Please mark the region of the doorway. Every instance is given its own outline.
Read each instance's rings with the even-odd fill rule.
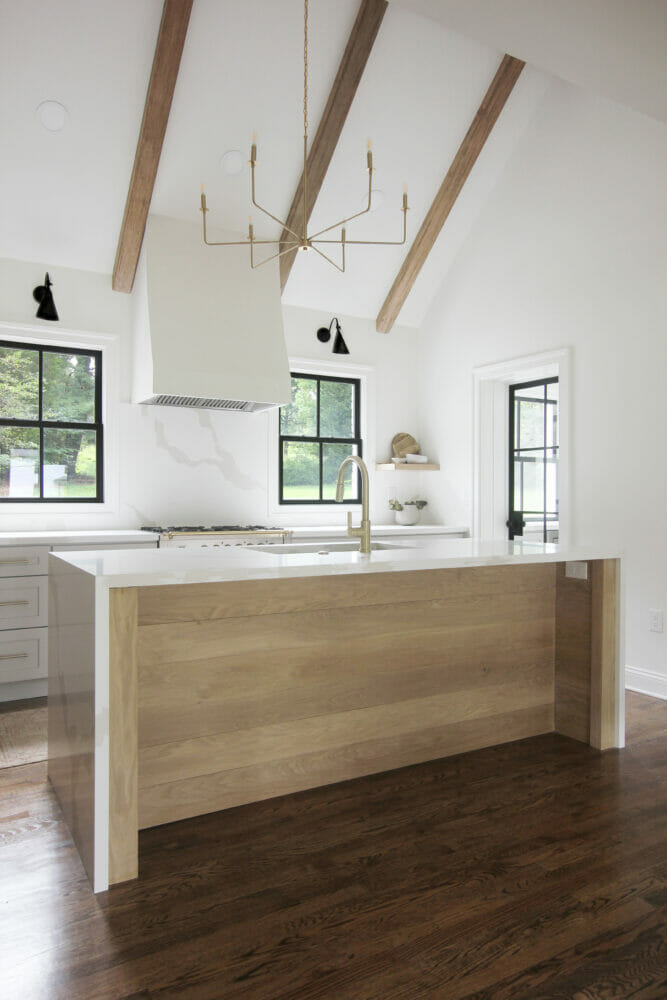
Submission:
[[[530,383],[549,382],[558,386],[558,414],[557,437],[558,450],[557,497],[557,523],[547,516],[547,536],[549,541],[555,540],[556,523],[559,543],[565,545],[573,543],[569,528],[569,427],[570,348],[561,349],[517,358],[477,367],[473,371],[474,398],[473,521],[473,537],[487,539],[508,539],[508,499],[510,484],[510,456],[509,399],[511,386],[525,386]],[[545,521],[543,516],[540,524],[531,525],[534,541],[542,541]],[[541,513],[553,514],[552,508],[545,508]],[[540,464],[532,463],[537,470]]]
[[[530,541],[558,542],[558,524],[559,380],[555,377],[537,379],[509,385],[508,439],[509,443],[508,469],[509,493],[507,526],[509,540],[521,535]]]

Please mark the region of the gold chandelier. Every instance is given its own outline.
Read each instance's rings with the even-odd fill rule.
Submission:
[[[406,185],[404,187],[401,211],[403,215],[403,239],[394,241],[347,240],[345,227],[347,223],[371,211],[372,203],[372,175],[374,171],[371,144],[369,140],[367,152],[368,200],[365,208],[313,234],[308,234],[308,212],[307,208],[308,180],[307,160],[308,154],[308,0],[304,0],[304,88],[303,111],[304,130],[303,145],[303,211],[301,229],[297,232],[258,203],[255,196],[255,169],[257,161],[256,134],[253,139],[249,164],[251,169],[251,200],[253,206],[280,225],[283,231],[289,233],[289,238],[284,240],[255,239],[252,216],[249,217],[248,234],[246,239],[234,241],[209,241],[207,237],[206,216],[208,211],[205,192],[202,184],[200,209],[203,217],[203,242],[209,246],[250,246],[250,267],[255,268],[298,249],[304,251],[313,250],[340,271],[345,272],[345,250],[348,245],[380,246],[403,245],[406,241],[406,227],[408,206]],[[278,246],[277,252],[259,261],[255,261],[253,249],[258,245],[269,245]],[[341,247],[341,264],[336,262],[318,247],[326,244]],[[340,238],[321,238],[340,227]]]

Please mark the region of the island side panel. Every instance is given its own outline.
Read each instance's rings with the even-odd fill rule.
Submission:
[[[553,730],[555,564],[508,566],[149,588],[139,591],[138,665],[139,673],[139,828]]]
[[[109,590],[109,848],[109,885],[138,877],[138,801],[137,794],[138,754],[137,663],[137,590],[133,588],[119,588]]]
[[[591,563],[591,700],[590,743],[602,751],[617,746],[617,715],[620,709],[618,702],[619,644],[619,598],[620,568],[618,560],[596,560]]]
[[[556,600],[555,696],[555,730],[561,734],[586,743],[590,742],[591,684],[591,573],[589,563],[586,579],[572,578],[565,575],[566,563],[559,563],[557,567]]]
[[[94,807],[95,789],[95,579],[50,555],[49,559],[48,702],[48,776],[60,803],[66,823],[76,844],[85,869],[90,879],[94,883],[95,839]]]
[[[565,575],[565,563],[559,564],[557,573],[555,683],[555,727],[558,732],[603,750],[617,746],[617,719],[620,708],[618,686],[619,656],[618,628],[619,614],[619,561],[611,559],[587,562],[587,579],[570,578]]]

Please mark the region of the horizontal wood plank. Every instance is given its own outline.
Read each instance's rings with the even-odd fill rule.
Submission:
[[[530,601],[517,601],[515,594],[504,592],[493,598],[484,596],[417,602],[396,605],[388,604],[375,606],[255,616],[250,627],[248,618],[227,619],[148,626],[139,629],[138,656],[140,666],[179,660],[208,659],[224,649],[229,656],[242,653],[264,655],[266,651],[290,648],[317,647],[328,642],[349,656],[354,656],[358,639],[375,635],[419,634],[430,630],[439,631],[445,628],[474,630],[496,624],[509,623],[516,625],[538,619],[553,617],[554,596],[552,590],[533,592]]]
[[[489,717],[468,719],[453,725],[418,730],[338,748],[303,754],[298,756],[143,788],[140,800],[139,823],[140,829],[230,807],[391,769],[422,761],[435,759],[487,746],[549,732],[553,725],[552,703]]]
[[[222,657],[190,663],[182,662],[155,666],[140,673],[140,726],[142,747],[177,739],[270,724],[281,719],[295,719],[447,691],[456,691],[467,686],[490,684],[546,670],[553,674],[553,624],[545,620],[528,623],[522,640],[505,640],[507,628],[490,628],[487,635],[471,648],[468,633],[431,633],[421,636],[379,636],[360,643],[354,658],[322,645],[316,650],[277,650],[271,655]]]
[[[352,574],[327,578],[324,587],[318,577],[145,587],[139,589],[139,626],[185,621],[203,621],[252,615],[278,614],[293,611],[314,611],[330,608],[430,600],[452,594],[460,596],[496,593],[504,587],[509,567],[486,567],[369,574]],[[555,564],[524,564],[512,567],[512,590],[516,595],[554,587]]]
[[[520,678],[498,684],[490,684],[431,694],[422,698],[407,697],[400,701],[375,704],[367,707],[260,726],[175,742],[140,750],[139,787],[208,774],[213,770],[226,770],[300,756],[306,747],[310,752],[339,749],[353,743],[366,743],[381,738],[399,737],[439,725],[446,718],[448,726],[469,719],[508,714],[512,711],[552,704],[553,684],[551,670],[523,672]]]

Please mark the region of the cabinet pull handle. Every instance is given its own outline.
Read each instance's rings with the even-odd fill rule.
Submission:
[[[0,661],[17,659],[22,658],[27,658],[29,653],[23,652],[22,653],[12,654],[0,654]]]
[[[31,602],[25,598],[20,600],[0,601],[0,607],[13,606],[18,606],[27,605]]]
[[[28,565],[30,561],[26,558],[19,558],[15,559],[0,559],[0,565]]]

